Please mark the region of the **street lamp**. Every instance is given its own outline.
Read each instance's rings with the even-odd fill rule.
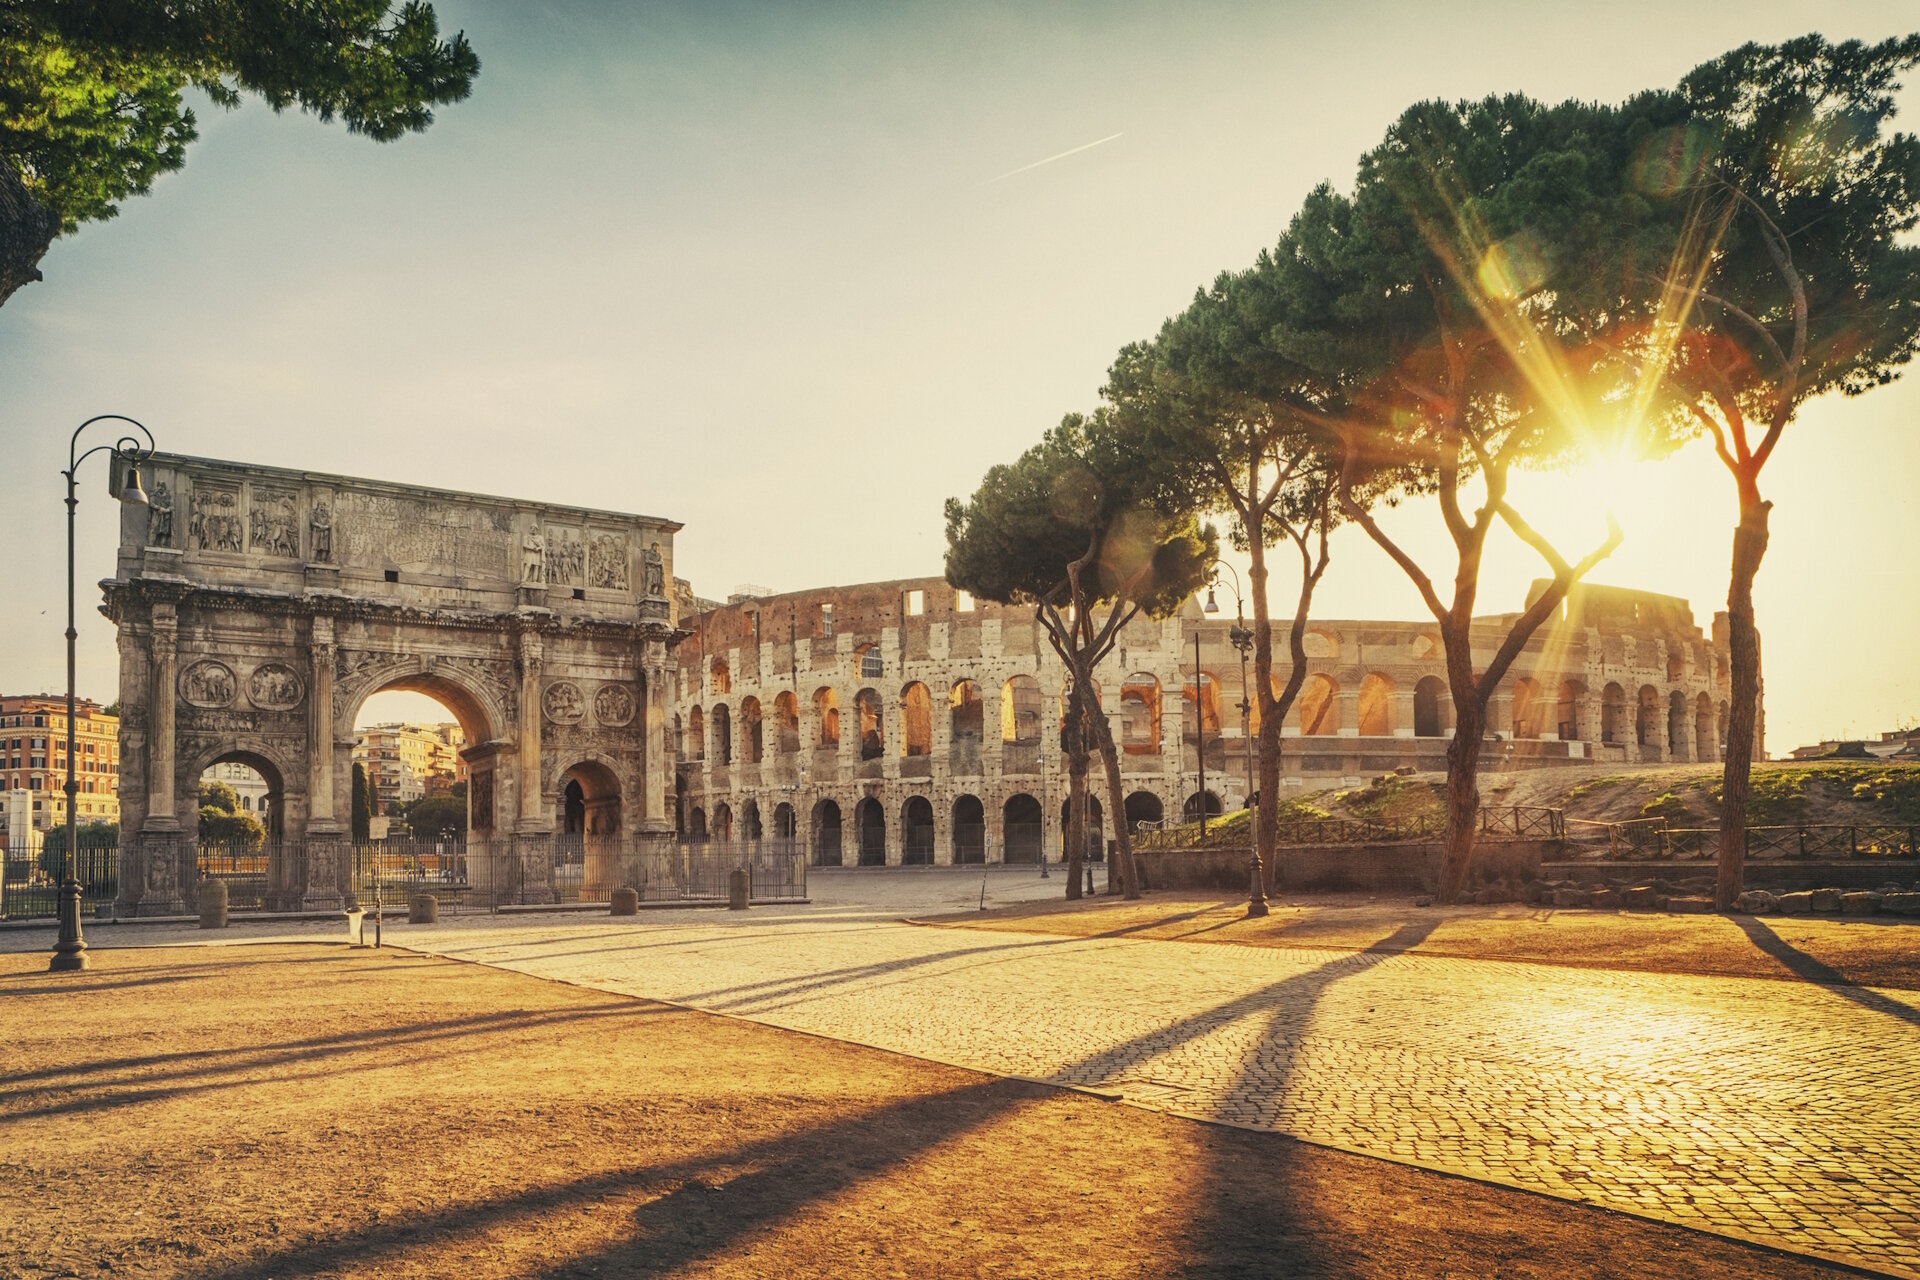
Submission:
[[[66,649],[67,682],[64,879],[61,885],[57,940],[48,966],[51,972],[83,971],[89,966],[80,918],[82,890],[77,880],[77,821],[76,736],[75,515],[77,507],[77,465],[102,449],[111,452],[112,465],[128,468],[118,496],[124,505],[147,506],[149,501],[141,485],[138,467],[154,455],[154,443],[150,431],[137,421],[116,413],[91,417],[78,427],[71,438],[69,467],[62,473],[66,483],[68,563]],[[122,435],[113,445],[100,445],[76,455],[78,438],[90,425],[104,421],[124,422],[137,430],[146,443],[131,435]]]
[[[1218,567],[1226,567],[1231,575],[1236,602],[1236,623],[1229,631],[1228,640],[1239,653],[1242,676],[1242,697],[1240,704],[1243,721],[1243,747],[1247,776],[1247,794],[1251,803],[1255,796],[1253,746],[1250,725],[1251,702],[1248,690],[1247,664],[1254,637],[1244,620],[1244,599],[1234,566],[1216,561],[1215,583]],[[1264,887],[1264,879],[1256,828],[1253,844],[1248,917],[1266,916],[1269,912]],[[1205,611],[1212,614],[1218,611],[1211,582]]]

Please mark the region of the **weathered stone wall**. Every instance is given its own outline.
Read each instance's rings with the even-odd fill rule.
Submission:
[[[671,838],[672,764],[663,738],[673,682],[672,540],[680,525],[658,519],[160,454],[146,468],[152,507],[124,511],[116,577],[105,584],[107,611],[120,627],[122,730],[122,909],[132,913],[172,910],[191,897],[197,783],[204,768],[228,760],[254,767],[268,781],[277,847],[298,845],[305,857],[274,864],[272,888],[287,904],[349,895],[347,854],[353,723],[366,698],[384,689],[411,689],[437,698],[460,720],[469,746],[469,830],[480,839],[511,838],[528,850],[530,868],[562,819],[562,789],[581,782],[596,829]]]
[[[676,655],[680,679],[670,733],[679,763],[679,819],[686,830],[761,829],[819,843],[823,815],[840,814],[844,862],[856,861],[855,811],[872,799],[885,819],[885,861],[902,862],[908,806],[932,813],[934,862],[954,860],[959,806],[978,802],[998,861],[1009,837],[1007,803],[1038,802],[1047,846],[1058,853],[1067,786],[1057,734],[1065,671],[1027,609],[965,601],[939,578],[925,578],[740,600],[693,617]],[[1726,643],[1701,634],[1684,600],[1616,588],[1580,587],[1525,648],[1492,704],[1484,769],[1716,759],[1728,688]],[[1258,720],[1242,708],[1241,655],[1227,642],[1231,623],[1204,615],[1192,601],[1177,619],[1130,622],[1100,678],[1100,703],[1122,748],[1124,790],[1133,819],[1196,813],[1202,782],[1224,812],[1244,806],[1251,789],[1248,746]],[[1363,779],[1397,768],[1444,769],[1451,715],[1438,632],[1419,622],[1314,621],[1308,631],[1309,682],[1283,731],[1283,785]],[[1009,740],[1013,678],[1037,681],[1042,715],[1031,740]],[[984,730],[977,750],[953,736],[954,692],[970,682],[981,698]],[[879,754],[865,759],[855,703],[865,690],[877,702]],[[1474,626],[1475,662],[1488,662],[1512,619],[1492,616]],[[933,711],[925,755],[908,753],[918,686]],[[837,742],[823,733],[827,690],[843,726]],[[795,708],[797,736],[777,732],[783,698]],[[1097,765],[1090,782],[1103,812],[1111,806]],[[761,734],[757,757],[750,734],[757,715]]]
[[[1392,844],[1285,845],[1276,853],[1278,890],[1394,892],[1429,892],[1436,886],[1443,851],[1437,843],[1400,843]],[[1204,889],[1238,893],[1250,890],[1251,848],[1216,849],[1136,851],[1145,886],[1154,889]],[[1473,883],[1524,883],[1540,878],[1543,855],[1554,848],[1548,841],[1486,841],[1475,851]]]

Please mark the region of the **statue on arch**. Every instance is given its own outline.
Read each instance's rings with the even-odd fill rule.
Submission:
[[[645,599],[665,599],[665,587],[664,560],[660,550],[659,543],[655,540],[643,553]]]

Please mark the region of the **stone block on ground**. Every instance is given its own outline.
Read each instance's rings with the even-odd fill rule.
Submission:
[[[1735,899],[1734,910],[1748,914],[1760,914],[1776,912],[1779,908],[1777,896],[1765,890],[1750,889],[1743,892]]]
[[[1655,906],[1656,892],[1652,885],[1641,885],[1627,888],[1622,895],[1626,907],[1643,909]]]
[[[1856,915],[1868,915],[1874,912],[1882,895],[1867,891],[1852,891],[1840,894],[1840,908],[1843,914]]]
[[[1715,910],[1713,898],[1702,896],[1683,895],[1670,897],[1667,901],[1667,910],[1674,913],[1709,914]]]
[[[1617,891],[1610,888],[1600,888],[1589,891],[1588,905],[1597,909],[1615,909],[1621,905],[1621,900]]]
[[[1778,908],[1783,914],[1794,915],[1808,914],[1812,911],[1813,891],[1798,891],[1778,895]]]
[[[229,893],[224,881],[208,878],[201,881],[198,887],[196,896],[199,918],[199,927],[203,929],[223,928],[228,926]]]
[[[1837,912],[1841,910],[1841,895],[1839,890],[1831,888],[1821,888],[1810,891],[1810,909],[1815,912]]]
[[[630,887],[622,887],[614,890],[611,896],[610,911],[613,916],[633,916],[637,914],[639,896],[638,891]]]
[[[409,901],[409,923],[426,924],[437,923],[437,899],[433,894],[413,894]]]
[[[1552,904],[1557,907],[1584,907],[1590,904],[1591,891],[1574,888],[1560,888],[1553,891]]]
[[[1881,898],[1880,909],[1883,913],[1909,916],[1920,915],[1920,892],[1885,893]]]

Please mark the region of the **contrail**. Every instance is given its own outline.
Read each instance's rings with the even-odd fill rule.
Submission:
[[[1014,169],[978,184],[983,187],[1090,149],[1122,137],[1124,133],[1116,133]]]

